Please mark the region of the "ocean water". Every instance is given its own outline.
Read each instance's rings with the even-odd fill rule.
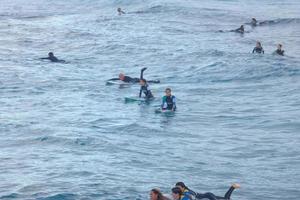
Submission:
[[[165,193],[169,193],[176,182],[182,181],[197,192],[212,192],[218,195],[223,195],[232,182],[240,183],[242,187],[233,193],[232,199],[250,200],[273,199],[300,199],[300,35],[300,2],[296,0],[277,1],[273,0],[207,0],[98,0],[0,0],[0,200],[133,200],[149,199],[149,191],[154,187],[159,187]],[[178,110],[173,116],[154,114],[158,101],[149,104],[124,103],[124,97],[138,95],[139,86],[122,87],[105,85],[105,81],[123,72],[137,78],[142,67],[148,67],[144,76],[149,79],[161,79],[161,84],[150,85],[155,96],[160,98],[165,88],[170,87],[177,98]],[[242,24],[249,22],[252,17],[256,17],[258,21],[275,20],[270,24],[253,28],[246,26],[246,33],[242,35],[225,31],[237,28]],[[58,58],[66,60],[66,64],[48,62],[37,59],[45,56],[52,50]],[[251,53],[257,39],[261,41],[265,51],[265,55],[256,55]],[[277,43],[282,43],[287,56],[282,57],[272,55]],[[116,10],[120,6],[128,13],[118,17]]]

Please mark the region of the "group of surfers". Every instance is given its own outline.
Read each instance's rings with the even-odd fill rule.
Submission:
[[[190,189],[182,182],[177,182],[173,188],[171,190],[171,194],[172,198],[168,197],[161,192],[158,188],[155,188],[150,191],[150,200],[172,200],[170,199],[177,200],[198,200],[202,199],[217,200],[230,200],[232,194],[234,190],[240,188],[240,185],[236,183],[232,184],[224,196],[217,196],[214,194],[209,192],[205,193],[197,193]]]

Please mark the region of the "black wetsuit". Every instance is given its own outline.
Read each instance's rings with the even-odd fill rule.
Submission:
[[[284,56],[284,50],[283,50],[278,49],[274,52],[279,55]]]
[[[42,59],[46,59],[51,61],[52,62],[65,62],[65,60],[60,60],[56,57],[54,56],[50,56],[52,57],[40,58]]]
[[[234,32],[241,33],[243,34],[244,32],[244,28],[239,28],[235,30],[234,31]]]
[[[144,86],[141,86],[139,96],[140,98],[142,96],[142,92],[144,94],[146,99],[150,99],[153,98],[152,92],[151,91],[148,87],[148,86],[147,82]]]
[[[206,193],[202,194],[198,193],[195,195],[196,199],[196,200],[198,199],[202,199],[206,198],[210,200],[230,200],[231,195],[235,188],[231,186],[224,196],[224,197],[217,196],[212,193]]]
[[[259,54],[263,53],[264,55],[264,51],[262,47],[255,47],[252,52],[253,53],[259,53]]]

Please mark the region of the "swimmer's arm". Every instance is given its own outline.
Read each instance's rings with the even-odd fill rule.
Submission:
[[[144,71],[148,68],[144,67],[146,68],[142,68],[141,70],[140,79],[143,79],[143,75]]]

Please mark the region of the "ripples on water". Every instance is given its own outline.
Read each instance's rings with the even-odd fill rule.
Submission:
[[[193,189],[200,192],[211,191],[221,196],[232,182],[241,182],[242,189],[234,193],[233,199],[295,199],[300,196],[298,185],[300,178],[299,135],[300,53],[299,2],[291,0],[280,3],[264,1],[216,1],[200,2],[192,0],[186,1],[76,1],[14,1],[2,0],[0,10],[0,148],[0,199],[36,199],[41,200],[68,199],[147,199],[150,188],[159,187],[167,194],[175,182],[184,181]],[[148,67],[145,76],[150,79],[160,79],[162,84],[150,85],[155,95],[160,97],[166,87],[171,87],[178,99],[178,110],[174,116],[168,116],[153,114],[158,101],[148,105],[124,104],[123,97],[137,95],[138,86],[127,87],[105,86],[105,80],[115,76],[121,71],[133,76],[138,76],[140,67]],[[275,20],[273,24],[252,29],[246,25],[248,33],[243,36],[232,33],[221,33],[217,30],[231,30],[248,21],[252,16],[260,20]],[[44,62],[37,59],[46,55],[50,51],[54,51],[59,58],[69,60],[68,65]],[[283,43],[287,57],[277,57],[270,54],[279,42]],[[251,55],[256,40],[262,41],[266,55]],[[121,7],[130,13],[123,16],[116,15],[116,7]]]

